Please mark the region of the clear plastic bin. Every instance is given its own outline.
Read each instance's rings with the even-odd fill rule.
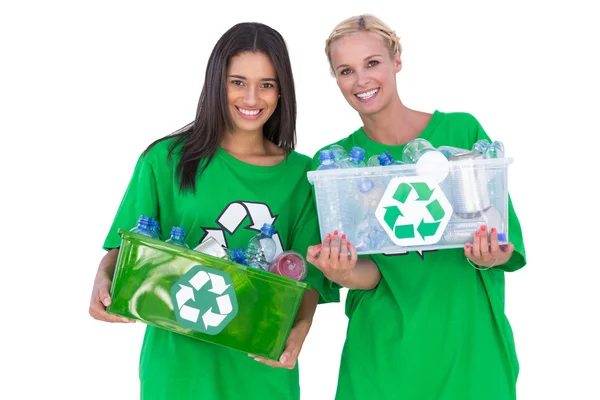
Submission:
[[[483,159],[473,158],[473,153],[468,153],[443,162],[344,169],[321,170],[308,172],[308,179],[314,186],[321,238],[336,230],[347,235],[349,241],[356,247],[358,254],[396,253],[405,251],[428,250],[463,247],[465,243],[472,242],[475,232],[483,225],[497,230],[500,244],[508,243],[508,205],[507,168],[514,161],[510,158]]]
[[[111,287],[111,305],[106,309],[109,313],[132,319],[190,337],[273,360],[278,360],[283,351],[305,291],[311,287],[308,283],[298,281],[238,264],[216,257],[167,243],[125,230],[119,230],[122,242]]]

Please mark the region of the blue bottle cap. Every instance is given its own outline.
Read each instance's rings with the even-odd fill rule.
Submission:
[[[353,146],[355,147],[352,147],[349,157],[353,159],[358,161],[362,161],[364,158],[365,154],[365,150],[362,148],[358,146]]]
[[[391,165],[393,162],[393,158],[389,152],[387,151],[381,154],[377,157],[380,163],[380,165],[384,166]]]
[[[270,224],[266,223],[265,222],[261,229],[261,233],[262,233],[267,236],[270,237],[274,234],[274,226]]]

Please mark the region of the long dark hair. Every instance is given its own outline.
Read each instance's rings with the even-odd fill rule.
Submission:
[[[199,100],[195,120],[177,131],[150,144],[146,152],[157,143],[163,140],[176,137],[169,149],[169,160],[177,147],[180,158],[176,170],[180,183],[180,190],[190,190],[194,192],[199,166],[201,174],[215,154],[220,144],[221,136],[226,131],[233,131],[233,124],[229,111],[226,87],[226,71],[231,58],[243,52],[262,52],[269,57],[276,71],[280,93],[277,107],[263,128],[263,136],[289,153],[296,146],[296,134],[295,130],[297,109],[294,83],[289,54],[284,40],[280,33],[266,25],[254,22],[236,24],[225,33],[216,44],[208,61],[203,88]]]

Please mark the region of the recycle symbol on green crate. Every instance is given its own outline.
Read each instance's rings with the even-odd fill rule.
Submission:
[[[413,246],[435,244],[440,240],[453,212],[452,207],[437,182],[418,177],[400,177],[392,179],[388,185],[375,212],[375,216],[390,238],[397,246]]]
[[[231,277],[226,272],[199,265],[196,265],[185,274],[171,287],[171,296],[177,321],[183,327],[211,335],[220,333],[238,313],[238,305],[236,295]]]

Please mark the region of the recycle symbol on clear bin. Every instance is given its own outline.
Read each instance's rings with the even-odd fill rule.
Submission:
[[[435,244],[440,240],[452,216],[453,208],[436,181],[416,177],[398,177],[391,180],[387,187],[375,212],[375,216],[394,244],[401,246],[414,246]]]
[[[231,321],[237,315],[238,307],[236,295],[231,277],[223,271],[217,270],[203,266],[197,265],[184,274],[171,288],[171,296],[177,321],[183,327],[211,335],[219,334]]]

